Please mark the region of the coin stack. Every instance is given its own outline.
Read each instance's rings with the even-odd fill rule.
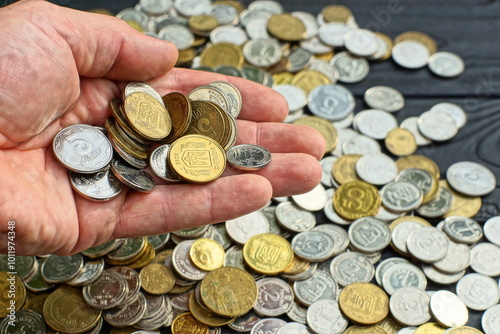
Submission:
[[[500,267],[500,217],[492,217],[482,225],[472,218],[481,209],[481,197],[494,190],[496,178],[485,166],[469,161],[456,162],[443,174],[431,158],[414,154],[419,147],[451,140],[467,122],[466,114],[460,106],[445,102],[436,104],[420,116],[407,118],[400,125],[394,115],[405,106],[404,95],[390,86],[375,86],[365,91],[364,100],[369,109],[355,112],[355,96],[341,83],[354,84],[368,77],[370,64],[392,58],[400,67],[416,70],[425,66],[437,76],[455,77],[465,69],[459,55],[438,51],[433,38],[420,32],[406,32],[391,40],[388,36],[359,28],[351,11],[342,5],[326,6],[316,17],[306,12],[285,13],[279,2],[263,0],[253,2],[245,9],[239,1],[141,0],[135,8],[126,9],[117,15],[150,35],[174,42],[180,51],[179,65],[241,77],[272,87],[286,98],[290,110],[287,122],[311,126],[321,132],[327,142],[326,156],[320,161],[324,171],[321,184],[308,193],[287,198],[275,198],[263,209],[226,222],[152,237],[114,240],[69,257],[19,257],[16,261],[16,307],[19,324],[31,323],[34,329],[43,327],[43,320],[57,332],[100,332],[112,326],[111,333],[151,333],[167,326],[174,333],[339,333],[421,334],[426,333],[483,333],[478,329],[466,326],[470,312],[482,311],[482,328],[485,334],[497,334],[500,327],[499,285]],[[171,181],[178,176],[165,161],[173,144],[167,135],[164,149],[150,153],[150,167],[159,176]],[[118,117],[129,117],[118,101],[110,102],[115,119],[107,122],[131,136],[139,131],[128,133]],[[251,169],[255,167],[241,162],[244,152],[233,152],[236,167]],[[227,111],[222,98],[209,101]],[[163,96],[174,130],[176,120]],[[265,161],[266,151],[251,149]],[[0,270],[7,271],[6,258],[2,257]],[[2,276],[0,291],[9,289]],[[5,327],[6,319],[0,325],[0,334]],[[155,152],[162,164],[155,164]]]

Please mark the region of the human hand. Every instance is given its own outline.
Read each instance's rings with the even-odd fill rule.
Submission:
[[[119,19],[102,15],[86,13],[60,7],[38,0],[26,0],[0,9],[2,28],[0,35],[0,107],[0,253],[6,253],[8,221],[16,221],[16,255],[55,254],[65,255],[83,250],[115,238],[164,233],[205,224],[225,221],[254,211],[264,206],[273,196],[285,196],[305,192],[313,188],[320,180],[321,170],[317,161],[323,155],[325,144],[319,133],[307,127],[278,123],[286,117],[287,109],[284,99],[271,89],[242,79],[184,69],[173,68],[178,53],[173,45],[141,34]],[[238,120],[238,144],[249,143],[261,145],[273,152],[273,160],[265,169],[253,172],[243,172],[228,167],[222,177],[207,184],[167,184],[159,182],[155,190],[148,194],[125,190],[116,199],[101,203],[92,202],[74,193],[70,185],[67,170],[57,161],[51,148],[53,138],[60,129],[78,123],[102,126],[111,113],[107,102],[119,96],[128,81],[145,81],[163,95],[172,91],[187,93],[194,88],[217,80],[225,80],[238,87],[243,97],[243,108]]]

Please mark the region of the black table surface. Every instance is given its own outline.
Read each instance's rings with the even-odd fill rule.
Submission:
[[[333,3],[345,5],[351,9],[360,27],[382,32],[393,38],[404,31],[421,31],[435,38],[439,51],[448,51],[456,53],[462,57],[465,63],[465,72],[457,78],[445,79],[433,76],[427,68],[416,70],[405,70],[399,67],[391,60],[371,64],[370,75],[361,83],[345,85],[355,94],[357,101],[356,112],[366,108],[362,100],[365,90],[376,85],[385,85],[393,87],[402,92],[406,99],[405,107],[395,115],[400,122],[409,116],[417,116],[439,102],[451,102],[463,106],[468,118],[468,124],[450,141],[419,148],[417,154],[427,155],[437,163],[441,171],[441,177],[445,178],[446,169],[455,162],[467,160],[481,163],[493,171],[497,178],[497,187],[493,192],[483,198],[483,205],[480,211],[474,218],[481,223],[489,218],[500,214],[500,190],[498,184],[500,180],[500,33],[500,2],[491,0],[456,0],[452,1],[426,0],[415,1],[409,0],[352,0],[348,1],[306,0],[281,0],[286,12],[303,11],[318,14],[322,8]],[[85,10],[96,8],[106,8],[116,13],[125,8],[134,6],[138,0],[57,0],[52,2],[64,6]],[[482,312],[470,311],[469,325],[479,329]],[[447,289],[455,292],[455,285],[446,286],[430,284],[429,290]],[[323,215],[319,214],[317,219],[327,221]],[[384,257],[394,255],[389,251],[384,253]],[[224,328],[224,333],[236,333]],[[252,2],[245,0],[245,4]]]

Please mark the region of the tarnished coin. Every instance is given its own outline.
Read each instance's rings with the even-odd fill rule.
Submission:
[[[307,261],[316,262],[323,261],[333,256],[334,246],[334,240],[326,233],[318,231],[305,231],[296,235],[293,239],[291,243],[294,252],[296,256]]]
[[[408,235],[407,244],[408,251],[414,256],[423,262],[429,263],[436,262],[444,258],[446,255],[448,247],[448,239],[445,234],[434,227],[429,226],[425,226],[414,230]]]
[[[431,320],[431,316],[429,307],[430,299],[429,295],[424,290],[414,287],[402,287],[395,292],[390,298],[390,310],[392,315],[398,322],[403,324],[406,326],[419,326]]]
[[[470,196],[482,196],[492,192],[496,185],[496,179],[494,174],[486,167],[478,163],[469,161],[462,161],[454,164],[449,167],[446,173],[446,177],[449,184],[457,191]]]
[[[364,95],[364,99],[367,104],[370,108],[383,110],[390,112],[394,112],[398,111],[402,109],[404,105],[404,98],[402,94],[394,88],[385,86],[374,86],[367,90]]]
[[[388,246],[391,240],[391,232],[387,224],[373,217],[364,217],[358,219],[351,224],[349,228],[349,238],[351,245],[361,252],[371,253],[383,250],[387,246]]]
[[[431,296],[430,303],[430,309],[433,316],[437,322],[446,327],[456,327],[465,325],[469,318],[469,313],[465,304],[457,295],[449,291],[441,290],[436,292]]]
[[[352,93],[348,89],[343,86],[334,84],[329,84],[327,85],[322,85],[317,87],[311,91],[308,97],[308,106],[310,111],[315,115],[331,121],[337,121],[346,117],[355,107],[355,101]]]
[[[298,233],[310,230],[316,225],[316,217],[310,212],[302,209],[298,207],[294,204],[290,202],[283,202],[278,205],[276,209],[276,215],[278,223],[283,227],[288,230],[293,232]]]
[[[500,246],[500,218],[499,216],[496,216],[492,217],[486,221],[483,227],[484,231],[484,234],[489,241],[494,244],[498,246]]]
[[[271,317],[279,316],[288,312],[291,308],[293,303],[294,297],[293,291],[290,285],[289,285],[284,281],[278,278],[264,278],[257,281],[258,293],[257,303],[254,306],[254,311],[262,316]],[[280,298],[268,298],[271,296],[277,296]]]
[[[107,201],[119,195],[123,189],[123,185],[114,175],[109,169],[92,174],[83,174],[70,171],[69,175],[71,184],[75,191],[82,196],[90,200],[97,201]]]
[[[456,288],[457,294],[469,309],[483,311],[497,304],[500,298],[500,293],[498,283],[491,277],[476,273],[472,273],[466,275],[458,281]]]
[[[389,299],[385,292],[382,289],[375,285],[370,283],[354,283],[345,287],[341,292],[339,298],[339,302],[340,308],[345,316],[353,322],[361,324],[369,325],[377,323],[384,319],[389,314]]]
[[[496,334],[500,333],[500,305],[496,305],[491,307],[484,312],[481,320],[481,324],[485,334]]]
[[[156,263],[151,263],[141,269],[139,276],[140,276],[140,282],[143,289],[148,293],[154,295],[159,295],[167,293],[171,290],[175,283],[174,275],[170,268],[162,264]]]
[[[346,252],[337,256],[331,261],[330,270],[332,276],[337,283],[342,286],[347,286],[353,283],[362,282],[370,282],[374,275],[375,271],[373,265],[366,256],[356,252]]]
[[[83,267],[84,261],[83,257],[79,252],[70,256],[65,256],[51,255],[43,264],[41,270],[42,276],[44,280],[50,283],[62,283],[70,281],[75,278]]]
[[[111,162],[113,151],[111,144],[104,134],[99,130],[92,126],[83,124],[77,124],[65,128],[58,132],[54,138],[53,143],[53,148],[56,158],[68,169],[80,173],[94,173],[103,169]]]
[[[344,317],[340,311],[339,304],[336,300],[330,299],[323,299],[315,302],[308,308],[307,315],[307,323],[314,332],[320,334],[338,334],[343,333],[347,327],[348,323],[347,319]]]
[[[164,104],[170,116],[172,124],[172,128],[170,133],[168,135],[163,141],[164,142],[170,143],[185,133],[191,121],[192,115],[192,108],[188,98],[184,94],[177,92],[172,92],[161,97]]]
[[[287,322],[286,321],[279,318],[264,318],[257,322],[252,328],[250,332],[250,334],[257,334],[276,333],[279,329],[287,324]]]
[[[422,202],[423,198],[421,190],[416,186],[413,183],[400,181],[392,182],[385,185],[381,190],[381,200],[383,205],[389,210],[395,212],[406,212],[418,208]]]
[[[164,103],[161,96],[154,88],[147,84],[140,82],[132,82],[128,83],[124,90],[123,95],[123,99],[129,95],[136,92],[140,92],[145,93],[150,95],[160,102],[160,103],[164,105]]]
[[[179,315],[174,319],[172,323],[171,328],[173,334],[186,334],[190,333],[209,334],[209,328],[194,318],[191,313],[184,313]]]
[[[219,327],[227,324],[235,319],[230,317],[222,317],[215,314],[209,311],[197,300],[196,293],[192,293],[189,298],[189,310],[195,319],[204,324],[208,326]]]
[[[374,185],[382,185],[386,184],[390,182],[396,177],[398,170],[397,166],[393,160],[388,156],[382,153],[376,153],[374,154],[368,154],[361,157],[356,163],[356,171],[358,175],[362,180]]]
[[[437,109],[435,110],[427,111],[421,114],[418,119],[417,123],[418,129],[422,135],[430,139],[435,141],[440,142],[446,141],[452,138],[456,135],[458,131],[458,127],[454,121],[447,113],[441,112]]]
[[[143,169],[137,169],[129,166],[120,160],[118,159],[114,159],[111,163],[111,170],[116,177],[127,186],[135,190],[142,192],[148,193],[154,190],[156,186],[155,182],[149,174]]]
[[[292,247],[286,239],[278,235],[264,233],[266,234],[259,234],[252,237],[245,243],[243,250],[243,255],[248,266],[257,272],[269,275],[275,275],[285,270],[291,263],[293,259],[293,252]]]
[[[478,273],[489,276],[495,277],[500,275],[500,247],[490,243],[483,242],[478,244],[471,249],[471,261],[470,265],[472,269]]]
[[[428,62],[428,66],[432,73],[442,77],[449,78],[458,76],[463,73],[465,66],[463,61],[461,57],[454,53],[441,51],[442,52],[437,52],[430,56]]]
[[[105,270],[100,277],[89,285],[84,286],[83,291],[83,296],[87,304],[96,309],[109,309],[119,305],[126,299],[128,292],[128,286],[125,278],[116,272]]]
[[[226,153],[227,159],[230,165],[238,169],[245,170],[258,170],[263,168],[268,165],[271,161],[272,157],[271,153],[263,147],[257,145],[249,144],[241,144],[243,145],[232,146]]]
[[[32,309],[25,310],[20,310],[15,313],[15,321],[8,317],[3,319],[0,323],[0,333],[28,333],[41,334],[45,333],[45,328],[46,326],[42,314],[43,310],[39,312]]]
[[[226,221],[225,225],[228,234],[233,240],[239,244],[243,245],[251,238],[256,235],[269,232],[269,223],[265,215],[260,211],[255,211],[251,213],[231,220]]]
[[[337,284],[333,278],[330,273],[323,271],[317,271],[313,276],[305,280],[298,281],[294,282],[293,287],[295,294],[295,296],[303,305],[308,306],[319,300],[325,299],[336,300],[337,296],[338,288]],[[318,290],[317,287],[322,287]]]
[[[425,276],[423,272],[417,267],[409,263],[398,263],[391,266],[384,271],[382,278],[382,285],[387,294],[392,295],[398,290],[405,287],[414,287],[423,290],[427,287],[427,281]]]

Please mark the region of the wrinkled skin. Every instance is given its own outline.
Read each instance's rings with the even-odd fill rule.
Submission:
[[[0,180],[0,253],[7,253],[7,221],[15,221],[15,246],[17,255],[55,254],[66,255],[97,245],[114,238],[156,234],[227,220],[252,212],[264,206],[272,196],[283,196],[307,192],[320,181],[321,169],[317,161],[323,155],[325,145],[323,138],[311,128],[280,123],[286,117],[287,109],[285,100],[271,89],[242,79],[184,69],[173,68],[178,53],[172,44],[154,39],[139,33],[125,23],[113,17],[76,11],[37,0],[27,0],[0,9],[0,46]],[[243,99],[243,109],[238,120],[239,133],[237,143],[251,143],[266,147],[274,154],[271,164],[259,171],[245,173],[228,167],[223,176],[207,184],[166,184],[157,179],[157,189],[148,194],[127,190],[109,202],[98,203],[87,200],[74,193],[70,185],[67,171],[56,159],[51,147],[53,138],[60,129],[78,123],[102,126],[110,113],[108,101],[119,96],[128,81],[148,82],[162,95],[172,91],[187,93],[194,88],[216,80],[228,80],[240,89]]]

